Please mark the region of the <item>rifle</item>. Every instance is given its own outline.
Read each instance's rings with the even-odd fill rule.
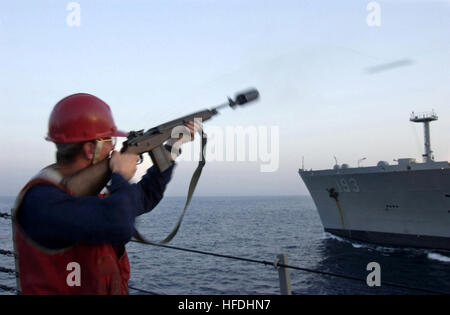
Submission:
[[[228,102],[214,108],[202,110],[162,124],[152,128],[144,132],[144,130],[130,132],[127,140],[123,142],[122,153],[133,153],[139,155],[149,152],[153,162],[163,171],[169,166],[167,151],[162,144],[171,137],[173,128],[180,126],[193,121],[197,118],[206,121],[218,114],[220,109],[227,107],[235,108],[237,106],[241,106],[259,98],[259,92],[255,89],[251,89],[244,92],[238,93],[233,101],[229,96]],[[109,159],[105,159],[78,172],[70,176],[65,178],[63,182],[71,192],[73,196],[97,196],[110,179],[111,171],[109,168]]]
[[[241,106],[259,98],[259,92],[255,89],[251,89],[244,92],[238,93],[233,101],[229,96],[228,102],[216,107],[199,111],[165,123],[147,130],[131,131],[126,141],[123,142],[123,146],[120,152],[132,153],[140,155],[149,151],[153,164],[157,164],[162,172],[170,165],[167,151],[162,144],[171,137],[173,128],[180,126],[193,121],[197,118],[206,121],[218,114],[220,109],[227,107],[235,108],[237,106]],[[73,196],[94,196],[98,195],[108,182],[111,176],[111,171],[109,168],[109,158],[92,165],[64,179],[63,184],[69,189]]]
[[[207,109],[193,113],[157,126],[147,130],[131,131],[123,145],[121,151],[123,153],[133,153],[141,156],[142,160],[142,154],[148,152],[154,164],[162,171],[168,168],[172,163],[168,155],[169,153],[164,146],[164,142],[171,138],[173,129],[186,123],[199,119],[206,121],[218,114],[220,109],[227,107],[233,108],[244,105],[259,98],[259,92],[255,89],[251,89],[237,94],[234,101],[229,96],[227,102],[211,109]],[[111,171],[109,167],[109,159],[105,159],[63,179],[63,183],[74,196],[94,196],[99,194],[101,190],[105,187],[111,176]],[[162,241],[156,243],[146,240],[135,228],[135,233],[134,237],[139,241],[150,244],[157,245],[168,243],[176,234],[180,226],[186,210],[190,202],[202,169],[205,164],[204,150],[206,143],[206,134],[202,132],[201,157],[197,168],[192,177],[184,210],[177,224],[171,233]]]

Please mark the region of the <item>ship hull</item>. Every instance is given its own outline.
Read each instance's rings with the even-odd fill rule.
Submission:
[[[385,245],[389,246],[404,247],[426,248],[435,249],[450,250],[450,238],[446,237],[440,237],[421,235],[402,234],[394,233],[389,233],[369,231],[344,230],[340,229],[330,229],[324,228],[325,231],[335,235],[359,241]]]
[[[450,250],[450,168],[440,169],[394,171],[390,172],[380,171],[366,173],[358,169],[342,171],[303,171],[299,172],[315,203],[325,231],[352,239],[386,245]]]

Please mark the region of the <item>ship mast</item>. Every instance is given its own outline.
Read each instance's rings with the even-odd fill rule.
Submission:
[[[430,135],[430,122],[433,121],[438,120],[438,116],[432,111],[433,112],[417,113],[412,112],[410,119],[410,121],[424,124],[424,139],[425,141],[424,145],[425,149],[425,154],[421,155],[423,156],[423,161],[426,162],[433,162],[434,160],[434,156],[432,155],[433,151],[431,150]]]

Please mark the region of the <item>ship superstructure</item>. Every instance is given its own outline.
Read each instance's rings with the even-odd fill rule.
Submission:
[[[412,158],[397,159],[397,164],[391,165],[385,161],[380,161],[376,166],[351,168],[346,164],[340,165],[336,164],[333,169],[315,171],[300,169],[299,173],[310,193],[318,210],[325,231],[348,238],[382,244],[400,246],[443,249],[450,250],[450,165],[448,161],[436,162],[433,156],[430,141],[430,122],[439,119],[435,113],[427,113],[411,114],[410,121],[424,124],[425,152],[423,156],[423,162],[418,162]]]

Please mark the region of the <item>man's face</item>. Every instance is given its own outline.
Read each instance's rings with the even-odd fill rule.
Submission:
[[[94,157],[97,161],[101,161],[108,157],[113,150],[114,150],[116,142],[116,138],[114,137],[112,138],[108,138],[97,140],[98,145],[102,146],[98,157]]]

